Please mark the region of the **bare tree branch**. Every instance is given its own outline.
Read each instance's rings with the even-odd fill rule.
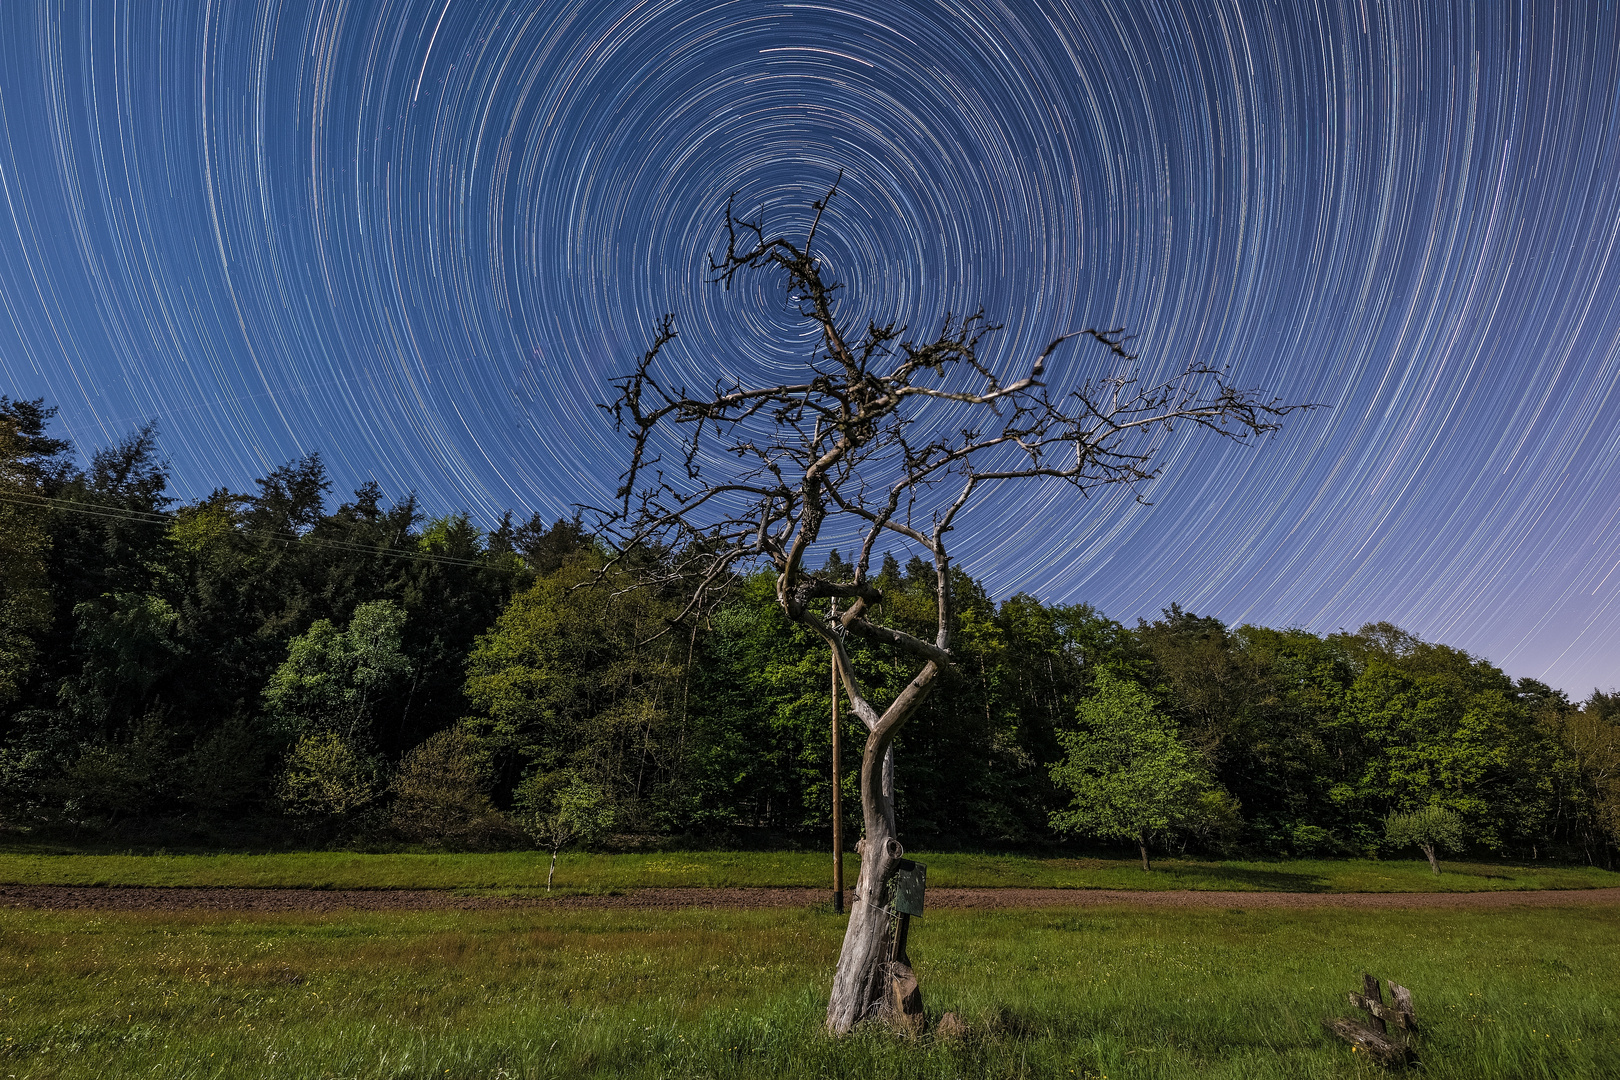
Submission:
[[[600,533],[618,549],[614,560],[643,559],[649,584],[686,590],[680,621],[704,617],[739,573],[764,564],[776,572],[777,600],[786,615],[827,641],[853,708],[870,732],[861,779],[867,841],[894,846],[891,740],[952,663],[949,535],[977,495],[1011,481],[1060,481],[1083,495],[1114,484],[1135,488],[1158,475],[1157,452],[1179,423],[1239,441],[1271,432],[1289,413],[1308,408],[1234,385],[1226,371],[1194,360],[1164,382],[1142,386],[1124,328],[1081,328],[1058,335],[1017,377],[1004,381],[980,355],[986,339],[1000,329],[979,313],[943,316],[936,334],[917,339],[899,322],[848,325],[838,317],[837,291],[812,249],[837,183],[818,202],[803,244],[735,214],[735,195],[725,204],[725,252],[710,257],[711,280],[729,290],[739,274],[780,269],[801,317],[819,332],[800,379],[773,385],[721,384],[695,394],[661,376],[661,355],[677,334],[667,315],[632,370],[615,381],[616,399],[603,407],[631,444],[614,511],[599,513]],[[929,554],[935,574],[937,625],[933,643],[886,626],[872,617],[884,597],[868,572],[876,544],[884,534],[899,537]],[[828,1024],[842,1032],[873,1007],[871,962],[882,952],[863,937],[879,932],[856,913],[840,964]],[[900,694],[883,709],[870,702],[848,654],[847,634],[912,659],[920,666]],[[805,565],[828,526],[860,535],[859,554],[847,579],[835,581]],[[1074,389],[1055,393],[1045,380],[1063,345],[1090,337],[1103,356],[1090,375],[1062,380]],[[893,857],[863,858],[862,896],[878,896]],[[664,471],[658,448],[680,450],[680,468]],[[938,423],[942,410],[966,424],[947,432]],[[851,602],[838,614],[832,599]]]

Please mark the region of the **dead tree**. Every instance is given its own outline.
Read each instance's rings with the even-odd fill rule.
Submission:
[[[1194,361],[1167,381],[1143,384],[1122,330],[1086,328],[1063,334],[1008,376],[980,357],[980,346],[996,329],[983,315],[945,316],[937,334],[922,341],[896,323],[851,326],[838,316],[837,283],[824,278],[815,235],[837,185],[820,201],[803,240],[767,234],[762,221],[741,219],[726,205],[727,250],[709,258],[715,281],[729,287],[741,272],[782,271],[790,297],[818,336],[798,378],[772,386],[723,381],[697,394],[663,376],[660,354],[677,335],[668,315],[633,371],[616,380],[617,399],[605,407],[632,445],[617,504],[599,522],[623,560],[654,549],[660,586],[684,588],[682,621],[698,620],[739,572],[764,565],[774,569],[781,610],[827,642],[852,709],[868,730],[859,784],[864,828],[857,891],[830,997],[826,1024],[835,1034],[891,1009],[893,985],[913,976],[894,941],[885,893],[902,853],[895,822],[892,743],[952,662],[952,605],[948,539],[962,512],[983,492],[1013,481],[1067,484],[1079,494],[1115,484],[1137,485],[1155,475],[1154,452],[1177,423],[1197,425],[1239,440],[1272,430],[1295,407],[1230,384],[1223,370]],[[931,641],[882,625],[874,610],[884,597],[870,574],[871,557],[883,537],[928,553],[935,575],[938,627]],[[851,635],[909,658],[917,665],[908,684],[887,704],[872,701],[845,648]],[[1064,380],[1069,390],[1049,389],[1046,370],[1065,341],[1088,337],[1101,348],[1092,372]],[[860,552],[846,581],[807,570],[806,554],[830,536]]]

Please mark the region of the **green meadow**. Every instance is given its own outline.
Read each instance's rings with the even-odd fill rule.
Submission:
[[[1352,1013],[1344,998],[1366,970],[1412,987],[1421,1024],[1421,1075],[1434,1078],[1614,1078],[1620,1066],[1620,909],[1597,906],[1484,912],[1093,908],[933,913],[913,927],[912,948],[931,1018],[954,1009],[970,1023],[964,1039],[904,1038],[873,1029],[834,1041],[819,1026],[843,920],[823,909],[663,912],[536,909],[498,912],[256,916],[0,911],[0,1078],[403,1078],[780,1077],[1300,1078],[1385,1076],[1321,1028],[1324,1016]]]
[[[1538,889],[1577,889],[1620,886],[1620,873],[1539,862],[1448,862],[1437,879],[1423,860],[1307,860],[1260,862],[1164,859],[1147,874],[1133,858],[1037,858],[1021,856],[914,852],[927,865],[931,887],[1030,887],[1074,889],[1290,891],[1309,892],[1459,892]],[[452,854],[297,852],[265,854],[123,854],[17,849],[0,853],[0,884],[111,886],[302,887],[333,889],[411,888],[526,892],[545,888],[547,857],[535,852]],[[621,891],[641,887],[824,886],[830,884],[831,858],[827,853],[801,852],[696,852],[617,854],[563,853],[555,884],[569,892]],[[846,874],[852,878],[859,859],[846,855]]]

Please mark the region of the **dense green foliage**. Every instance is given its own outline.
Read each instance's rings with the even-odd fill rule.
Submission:
[[[0,1071],[23,1078],[341,1077],[410,1080],[479,1077],[813,1078],[922,1077],[1255,1080],[1388,1076],[1322,1029],[1323,1016],[1353,1014],[1344,997],[1367,969],[1412,987],[1421,1022],[1419,1075],[1437,1080],[1600,1079],[1620,1073],[1619,968],[1611,962],[1620,936],[1611,908],[1513,909],[1490,914],[1442,910],[1181,910],[1097,908],[933,913],[913,927],[910,947],[931,1019],[955,1010],[969,1025],[965,1039],[895,1037],[876,1025],[839,1040],[823,1034],[824,996],[844,921],[821,911],[539,911],[290,915],[0,912]]]
[[[1456,813],[1441,806],[1430,805],[1407,813],[1391,813],[1385,823],[1386,839],[1392,848],[1418,846],[1428,859],[1435,875],[1441,874],[1435,852],[1439,849],[1456,852],[1464,847],[1464,832],[1462,819]]]
[[[380,769],[466,713],[465,662],[475,639],[533,577],[520,550],[542,547],[547,531],[535,524],[483,534],[461,516],[427,522],[411,498],[386,508],[375,484],[328,510],[329,483],[317,454],[275,469],[246,494],[220,490],[193,504],[174,508],[152,430],[143,430],[79,468],[66,444],[46,437],[50,412],[39,403],[0,401],[0,431],[10,448],[0,529],[27,537],[37,566],[21,565],[8,575],[0,603],[44,613],[32,622],[11,620],[0,707],[0,815],[14,823],[58,821],[80,827],[162,819],[208,825],[282,812],[278,793],[299,739],[330,733]],[[326,746],[328,765],[343,755]]]
[[[1203,799],[1215,793],[1199,756],[1181,740],[1173,722],[1159,711],[1157,702],[1140,685],[1105,672],[1099,676],[1093,693],[1078,706],[1078,729],[1060,735],[1067,756],[1050,770],[1055,784],[1072,798],[1069,806],[1050,815],[1054,827],[1062,831],[1135,842],[1140,848],[1144,870],[1149,866],[1148,846],[1195,824]]]
[[[0,819],[8,827],[126,836],[259,836],[472,848],[527,843],[516,818],[555,812],[556,792],[592,793],[593,821],[612,821],[615,834],[735,841],[820,837],[830,820],[827,652],[781,614],[768,574],[742,580],[702,625],[669,630],[679,597],[628,586],[636,567],[617,566],[593,587],[606,554],[576,521],[478,529],[462,514],[428,518],[409,496],[389,505],[373,483],[338,502],[317,454],[274,469],[246,493],[224,490],[175,506],[151,428],[78,464],[41,403],[0,401]],[[1169,769],[1187,806],[1146,823],[1156,846],[1303,857],[1394,852],[1385,821],[1432,806],[1454,816],[1470,849],[1515,857],[1564,856],[1609,863],[1620,831],[1620,700],[1599,691],[1581,705],[1535,680],[1513,680],[1491,663],[1381,623],[1334,635],[1224,624],[1174,607],[1132,629],[1085,605],[1047,605],[1023,594],[996,603],[976,580],[953,570],[954,665],[898,740],[898,816],[908,841],[942,847],[1065,843],[1053,821],[1082,843],[1126,834],[1102,816],[1105,800],[1063,770],[1124,737],[1129,716],[1150,719],[1155,751],[1115,770],[1115,790],[1164,788]],[[930,566],[883,558],[877,620],[932,637],[935,578]],[[875,699],[894,693],[913,672],[865,642],[852,655]],[[842,771],[852,797],[864,733],[850,722]]]

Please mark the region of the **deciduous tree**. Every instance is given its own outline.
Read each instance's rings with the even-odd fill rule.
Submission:
[[[560,770],[549,774],[537,773],[526,779],[516,792],[515,805],[516,819],[525,832],[551,854],[546,887],[551,891],[559,853],[568,843],[589,842],[600,837],[613,827],[617,819],[617,809],[609,791],[572,770]]]
[[[277,791],[278,800],[285,813],[312,831],[340,823],[376,800],[381,791],[379,763],[373,758],[359,751],[338,733],[328,729],[301,735],[290,754]]]
[[[1435,876],[1439,876],[1441,872],[1436,852],[1439,847],[1454,852],[1462,849],[1464,842],[1464,822],[1459,815],[1441,806],[1430,805],[1407,813],[1391,813],[1385,820],[1386,841],[1395,848],[1416,846],[1424,853]]]
[[[608,603],[608,591],[572,588],[590,580],[601,559],[594,550],[584,549],[513,599],[488,633],[479,638],[468,660],[466,695],[480,715],[469,720],[469,733],[492,759],[497,776],[510,792],[522,776],[570,771],[611,793],[624,815],[646,826],[653,794],[672,781],[681,733],[684,667],[690,638],[664,637],[647,645],[677,609],[652,593],[637,591],[618,604]],[[622,568],[609,580],[628,581]]]
[[[263,694],[267,708],[289,731],[301,734],[325,730],[334,731],[355,746],[368,746],[372,741],[372,725],[377,704],[391,686],[409,674],[410,662],[401,649],[401,634],[406,615],[393,601],[381,600],[358,605],[346,629],[340,631],[327,620],[319,620],[290,644],[287,658],[271,678]]]
[[[453,848],[477,848],[489,845],[511,830],[493,806],[485,792],[488,782],[487,771],[475,746],[461,725],[434,734],[404,756],[390,786],[394,796],[389,817],[395,831],[413,841]]]
[[[1104,672],[1097,680],[1095,692],[1077,707],[1078,728],[1058,735],[1068,754],[1051,769],[1054,782],[1073,797],[1070,807],[1051,813],[1052,825],[1061,831],[1129,841],[1138,845],[1144,872],[1150,870],[1149,845],[1195,822],[1199,817],[1203,798],[1215,790],[1198,755],[1181,741],[1174,722],[1164,715],[1151,695],[1134,683]],[[1217,798],[1211,809],[1227,805]]]
[[[1036,356],[992,362],[983,347],[997,328],[983,314],[946,314],[920,335],[895,320],[852,318],[815,242],[834,185],[801,236],[767,232],[762,222],[725,212],[726,249],[710,259],[715,281],[729,287],[741,276],[764,272],[783,284],[812,341],[797,372],[758,380],[719,375],[710,387],[693,392],[660,363],[678,332],[668,316],[607,408],[631,443],[617,506],[603,511],[602,530],[618,547],[617,567],[654,551],[679,553],[643,582],[685,588],[679,621],[703,614],[740,569],[762,564],[775,570],[778,605],[829,647],[850,708],[868,729],[860,786],[864,828],[859,885],[828,1005],[827,1024],[838,1034],[886,1008],[892,979],[912,976],[903,956],[896,956],[885,896],[903,854],[895,818],[891,746],[897,734],[956,660],[951,535],[977,497],[1015,481],[1067,486],[1077,495],[1115,484],[1136,484],[1156,475],[1155,454],[1176,424],[1243,438],[1272,430],[1291,406],[1231,383],[1226,372],[1195,360],[1163,381],[1144,382],[1123,330],[1087,327],[1062,333]],[[910,633],[872,618],[885,593],[870,568],[884,538],[917,551],[934,582],[928,632]],[[888,700],[874,699],[849,655],[851,637],[874,643],[906,666],[902,684]],[[807,557],[830,538],[857,553],[845,576],[811,572]],[[1065,343],[1085,338],[1101,348],[1080,372],[1051,378]],[[748,370],[748,364],[725,364],[716,371]]]
[[[1590,861],[1596,850],[1607,854],[1620,844],[1620,694],[1595,690],[1580,710],[1554,711],[1543,718],[1543,724],[1552,730],[1575,771],[1582,806],[1580,838]]]

